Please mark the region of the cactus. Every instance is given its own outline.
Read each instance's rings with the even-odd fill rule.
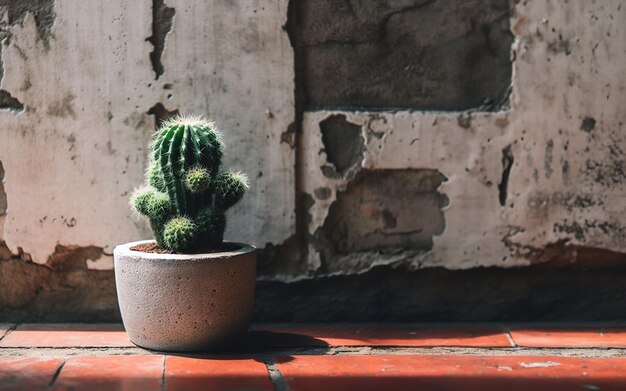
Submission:
[[[219,171],[223,154],[223,145],[220,134],[213,122],[197,117],[178,116],[170,120],[162,123],[153,140],[146,173],[146,185],[135,191],[131,199],[131,206],[135,212],[148,218],[156,240],[159,246],[175,252],[188,252],[219,248],[223,241],[223,236],[226,224],[225,211],[240,200],[248,188],[247,175],[237,172]]]

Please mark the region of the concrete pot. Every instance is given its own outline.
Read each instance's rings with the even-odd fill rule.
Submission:
[[[240,248],[236,250],[217,253],[184,255],[180,254],[157,254],[130,250],[135,246],[154,241],[139,241],[117,246],[114,251],[115,272],[118,300],[124,325],[131,341],[139,346],[154,350],[167,351],[203,351],[224,347],[247,331],[251,315],[254,296],[256,271],[256,253],[254,247],[246,244],[230,243]]]

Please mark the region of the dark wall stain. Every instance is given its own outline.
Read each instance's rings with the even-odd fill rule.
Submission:
[[[272,278],[277,275],[305,275],[309,274],[308,266],[306,262],[306,258],[308,254],[308,242],[311,238],[307,230],[307,226],[311,220],[311,216],[309,212],[310,208],[314,205],[315,201],[310,194],[303,192],[298,192],[297,203],[300,207],[296,211],[297,215],[296,224],[297,222],[296,233],[282,243],[275,245],[271,243],[267,243],[265,247],[258,250],[257,260],[257,272],[260,276]]]
[[[501,206],[505,206],[507,198],[508,188],[508,183],[510,175],[511,170],[514,162],[514,158],[511,149],[511,145],[509,145],[502,150],[502,165],[503,169],[500,183],[498,185],[499,197],[499,201]]]
[[[609,236],[617,241],[626,242],[626,227],[622,226],[619,222],[613,221],[585,220],[570,220],[566,219],[553,225],[553,233],[564,234],[581,242],[588,240],[588,236],[600,234]]]
[[[563,53],[567,56],[571,55],[572,50],[570,41],[565,39],[564,40],[560,33],[557,40],[547,43],[547,49],[549,53],[556,54]]]
[[[582,171],[596,183],[608,188],[616,186],[622,186],[626,181],[626,161],[623,154],[620,157],[610,156],[605,160],[599,161],[591,159],[587,159]]]
[[[626,306],[626,291],[622,288],[626,275],[626,254],[588,247],[556,245],[548,247],[529,267],[506,269],[492,267],[458,271],[435,268],[411,270],[401,267],[380,266],[358,275],[317,278],[288,283],[273,281],[258,281],[257,285],[253,320],[257,321],[306,322],[370,321],[523,321],[576,320],[623,320],[623,310]],[[59,246],[46,265],[33,264],[26,253],[12,254],[0,241],[0,322],[117,322],[121,320],[116,296],[113,270],[88,270],[85,261],[99,256],[101,249],[93,247]]]
[[[457,122],[459,126],[465,129],[467,129],[471,127],[471,113],[463,113],[457,116]]]
[[[154,49],[150,54],[150,58],[155,75],[155,79],[158,79],[164,72],[164,68],[161,62],[161,58],[165,45],[165,39],[167,35],[171,30],[175,13],[175,9],[171,7],[167,7],[164,0],[153,0],[152,11],[153,16],[152,23],[152,35],[146,39],[149,42],[153,45]]]
[[[596,120],[592,117],[587,116],[583,119],[581,123],[580,130],[589,133],[593,130],[595,129],[596,124]]]
[[[344,192],[338,192],[336,201],[330,208],[329,213],[321,229],[323,236],[329,240],[335,253],[346,254],[357,251],[374,251],[396,249],[415,249],[427,251],[432,248],[432,236],[441,234],[445,227],[444,216],[441,209],[449,203],[447,197],[436,190],[446,178],[439,171],[426,169],[406,169],[402,170],[375,170],[361,171]]]
[[[590,262],[577,267],[572,261],[573,254],[584,252],[579,247],[569,251],[557,253],[552,261],[527,267],[506,269],[493,267],[454,271],[438,268],[411,270],[402,267],[378,266],[360,275],[327,277],[290,283],[263,281],[257,282],[254,317],[258,321],[289,322],[315,322],[412,321],[416,322],[529,321],[591,321],[623,319],[626,302],[626,292],[623,288],[623,282],[626,277],[626,254],[597,249],[584,249]],[[609,257],[612,265],[598,265],[595,261]]]
[[[76,114],[74,110],[73,103],[76,97],[72,94],[68,94],[60,101],[50,105],[47,110],[48,115],[62,118],[69,117],[76,118]]]
[[[302,83],[306,106],[314,108],[345,107],[392,108],[412,108],[442,110],[462,110],[479,107],[484,110],[498,110],[507,104],[510,91],[512,69],[510,55],[513,36],[509,29],[509,0],[471,0],[460,2],[426,0],[349,2],[344,0],[291,0],[290,7],[294,8],[287,25],[300,67],[300,75],[295,81]]]
[[[527,204],[530,209],[538,211],[541,215],[546,215],[551,207],[558,206],[565,208],[569,212],[576,210],[581,210],[604,204],[599,197],[595,194],[590,193],[588,194],[568,192],[557,192],[549,193],[540,191],[532,194],[529,196]]]
[[[343,175],[353,167],[360,165],[363,158],[364,140],[361,131],[361,127],[346,121],[345,115],[332,115],[319,123],[322,135],[322,141],[324,145],[324,150],[327,156],[327,161],[333,165],[338,174]]]
[[[167,110],[163,104],[159,102],[153,106],[148,109],[147,114],[154,116],[155,122],[155,128],[158,128],[162,122],[167,120],[180,113],[178,109],[171,110]]]
[[[570,181],[570,166],[568,161],[566,160],[564,160],[562,164],[562,175],[563,181],[565,185],[568,185]]]
[[[282,132],[280,137],[281,141],[281,143],[285,143],[289,145],[291,149],[295,149],[296,145],[295,136],[296,131],[296,127],[294,123],[291,123],[288,127],[286,131]]]
[[[332,192],[330,188],[326,187],[322,187],[314,189],[314,194],[317,199],[321,200],[325,200],[329,198],[332,194]]]
[[[5,90],[0,90],[0,110],[4,109],[18,112],[23,110],[24,106],[17,98],[13,97],[10,93]]]
[[[546,146],[545,150],[544,163],[545,174],[546,178],[550,178],[553,172],[552,166],[553,158],[554,143],[553,140],[548,140]]]

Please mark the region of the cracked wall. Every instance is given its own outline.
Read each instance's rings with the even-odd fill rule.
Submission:
[[[316,276],[363,273],[383,265],[413,269],[440,267],[455,270],[482,267],[515,267],[547,262],[557,245],[579,250],[563,252],[560,263],[592,265],[610,252],[622,263],[626,262],[624,152],[624,112],[618,107],[626,100],[623,68],[626,58],[620,47],[626,39],[625,10],[616,0],[575,6],[565,1],[532,2],[483,2],[472,11],[458,12],[479,2],[402,2],[394,15],[405,18],[380,30],[378,22],[399,3],[383,2],[367,5],[329,0],[300,2],[295,18],[303,23],[294,29],[302,106],[301,147],[302,192],[312,197],[306,213],[305,252],[298,275],[282,276],[291,281]],[[484,33],[482,45],[494,45],[490,66],[485,65],[479,48],[469,45],[476,55],[456,59],[454,50],[445,59],[468,73],[461,76],[471,83],[490,78],[491,99],[503,92],[510,97],[504,105],[484,104],[486,95],[481,88],[465,89],[465,95],[452,91],[464,85],[448,74],[435,83],[444,98],[415,87],[411,69],[400,71],[387,65],[391,74],[376,78],[377,60],[361,61],[354,53],[382,37],[370,32],[404,30],[410,24],[412,40],[396,41],[385,54],[407,50],[406,43],[429,39],[435,46],[427,56],[438,54],[447,38],[465,43],[477,31]],[[448,178],[436,190],[449,201],[440,209],[425,205],[406,209],[406,218],[416,225],[422,215],[437,210],[446,225],[438,229],[439,219],[431,217],[432,245],[415,252],[407,242],[396,251],[387,251],[387,244],[372,239],[369,233],[392,221],[383,211],[404,204],[395,187],[411,188],[410,180],[377,178],[378,190],[354,192],[363,176],[373,172],[399,172],[433,170]],[[337,154],[327,152],[326,122],[338,118],[360,129],[365,142],[357,164],[341,176],[331,170]],[[446,73],[446,66],[432,62],[424,77]],[[403,104],[383,100],[379,92],[392,92]],[[362,207],[370,197],[380,203],[376,208]],[[586,248],[598,253],[596,258],[579,256]],[[344,65],[353,61],[361,64],[360,73]],[[343,15],[346,23],[325,23]],[[324,57],[331,47],[344,49]],[[437,35],[432,25],[447,31]],[[401,87],[388,78],[401,79]],[[498,38],[491,37],[498,25]],[[474,72],[475,66],[488,73]],[[360,99],[366,95],[372,105]],[[353,154],[345,150],[344,160]]]
[[[477,0],[455,2],[424,0],[364,2],[327,0],[260,2],[185,2],[181,0],[112,1],[95,5],[75,0],[0,1],[0,179],[0,319],[117,320],[111,253],[114,244],[150,237],[147,223],[132,218],[127,203],[129,192],[142,181],[147,145],[158,122],[176,113],[211,114],[224,131],[228,166],[250,173],[252,192],[230,212],[226,238],[253,243],[260,248],[256,319],[293,320],[360,320],[480,319],[567,318],[567,309],[594,319],[592,300],[582,300],[582,293],[599,298],[598,315],[614,316],[609,303],[623,303],[623,297],[612,277],[621,277],[626,257],[626,168],[624,132],[626,9],[619,0],[593,2]],[[545,285],[563,284],[563,298],[553,288],[541,303],[525,302],[515,312],[505,310]],[[577,307],[566,300],[571,294],[580,299]],[[603,287],[600,296],[590,291],[596,283]],[[562,306],[563,310],[550,314],[550,306]],[[579,292],[574,280],[586,281]]]
[[[269,242],[279,243],[291,235],[294,229],[294,159],[292,149],[279,139],[294,118],[293,88],[293,57],[287,35],[281,28],[286,22],[286,0],[267,6],[259,4],[233,5],[218,3],[212,5],[169,0],[128,2],[116,1],[93,5],[78,1],[27,0],[22,2],[0,1],[0,19],[2,80],[0,88],[12,97],[0,100],[0,157],[5,171],[4,186],[10,204],[0,238],[14,254],[21,248],[37,263],[45,263],[58,245],[102,247],[108,255],[116,244],[151,237],[147,223],[132,217],[128,207],[128,195],[142,181],[147,145],[158,122],[175,113],[210,114],[223,130],[225,141],[229,148],[226,164],[234,169],[249,172],[254,193],[230,212],[226,237],[249,242],[262,246]],[[6,99],[19,101],[20,110],[4,110]],[[219,31],[225,39],[214,39],[214,31]]]

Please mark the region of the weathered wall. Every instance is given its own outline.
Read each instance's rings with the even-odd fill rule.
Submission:
[[[581,287],[570,281],[584,280],[586,289],[602,283],[605,317],[618,317],[607,303],[624,301],[609,278],[622,276],[626,255],[626,136],[624,132],[626,91],[626,10],[619,0],[582,1],[420,0],[357,2],[347,0],[213,1],[160,0],[129,2],[118,0],[88,4],[73,0],[0,0],[0,180],[0,317],[15,319],[118,320],[110,255],[114,244],[151,236],[145,223],[132,217],[127,206],[128,193],[141,182],[147,143],[158,121],[176,112],[209,113],[224,131],[229,166],[249,172],[253,190],[229,215],[228,238],[251,242],[260,248],[257,318],[288,320],[463,318],[548,317],[550,308]],[[503,314],[500,309],[556,282],[563,289],[550,289],[538,313],[529,304]],[[592,302],[579,300],[581,318],[595,318]],[[472,312],[453,310],[481,304],[489,308]],[[289,296],[287,307],[271,304]]]
[[[506,1],[474,1],[460,2],[416,1],[387,4],[386,15],[392,15],[371,39],[385,46],[387,56],[372,55],[363,67],[362,82],[343,86],[334,79],[352,80],[353,70],[344,66],[343,54],[362,45],[358,38],[367,37],[358,24],[344,23],[338,30],[323,23],[339,11],[322,7],[304,16],[305,24],[293,24],[296,50],[300,52],[304,110],[301,133],[302,190],[310,196],[306,234],[309,239],[307,262],[301,266],[301,275],[321,273],[327,274],[362,273],[379,264],[402,265],[412,268],[440,266],[451,269],[464,269],[482,266],[517,267],[543,261],[547,249],[554,245],[585,246],[626,254],[626,137],[624,130],[626,95],[626,12],[619,1],[579,2],[515,2],[509,9]],[[350,87],[350,92],[367,98],[362,106],[375,106],[376,111],[338,109],[335,96],[316,95],[312,98],[306,88],[312,69],[336,66],[332,79],[317,80],[316,90],[335,91]],[[338,169],[335,151],[349,139],[359,138],[360,152],[349,168]],[[422,62],[399,56],[411,64],[398,69],[385,66],[387,60],[409,50],[428,51]],[[345,139],[325,138],[326,121],[343,121]],[[421,181],[428,175],[438,186],[419,190]],[[412,94],[403,105],[385,97]],[[344,8],[369,27],[356,10]],[[433,111],[429,110],[463,108],[467,111]],[[379,67],[392,71],[378,77]],[[425,239],[424,246],[415,245],[419,236]],[[326,56],[329,46],[341,47]],[[407,106],[415,110],[399,110],[396,106]],[[408,88],[398,93],[400,82]],[[413,23],[400,22],[412,16]],[[368,248],[357,246],[363,240]]]
[[[127,3],[123,1],[92,4],[64,0],[8,2],[0,6],[4,16],[2,56],[2,90],[20,103],[20,107],[8,107],[1,111],[0,151],[5,173],[4,184],[8,205],[2,238],[14,253],[20,246],[38,263],[45,262],[57,244],[82,246],[96,245],[109,254],[116,243],[150,236],[145,223],[131,217],[127,205],[129,192],[141,182],[146,146],[155,127],[155,121],[171,112],[210,113],[222,129],[228,146],[227,165],[249,172],[255,192],[232,211],[227,235],[260,244],[282,241],[292,233],[294,224],[293,198],[294,154],[279,138],[293,120],[293,56],[287,37],[281,29],[286,20],[286,2],[276,2],[270,6],[248,2],[244,5],[216,2],[210,6],[203,3],[148,1]],[[237,22],[242,19],[249,20],[246,25]]]

